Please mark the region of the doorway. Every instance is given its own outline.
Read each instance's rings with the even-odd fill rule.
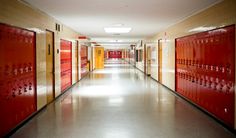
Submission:
[[[158,40],[158,80],[161,84],[162,82],[162,40],[160,40],[162,39]]]
[[[55,88],[54,85],[54,33],[52,31],[46,30],[46,83],[47,89],[46,87],[47,91],[47,103],[48,103],[52,102],[55,96],[54,89]]]
[[[147,46],[147,55],[146,53],[147,61],[147,75],[150,76],[151,74],[151,47],[149,46]]]
[[[102,47],[95,47],[95,68],[98,69],[103,69],[104,67],[104,48]]]
[[[147,48],[145,43],[144,46],[144,51],[143,49],[144,53],[143,55],[145,56],[143,57],[144,63],[144,73],[147,74]]]

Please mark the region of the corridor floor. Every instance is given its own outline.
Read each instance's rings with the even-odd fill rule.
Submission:
[[[176,96],[169,90],[150,78],[146,76],[141,72],[123,61],[110,61],[105,65],[105,69],[97,70],[93,71],[54,102],[49,105],[15,133],[12,137],[29,138],[37,137],[40,138],[123,138],[230,138],[235,136],[212,119],[182,99]]]

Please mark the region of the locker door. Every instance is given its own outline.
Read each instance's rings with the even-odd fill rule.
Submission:
[[[79,51],[78,46],[78,41],[76,41],[75,54],[75,67],[76,65],[75,73],[75,77],[76,83],[79,79],[79,53],[78,49]]]
[[[47,86],[47,103],[50,103],[54,98],[54,41],[53,43],[54,39],[54,35],[53,32],[49,31],[46,31],[46,78],[47,82],[46,80]]]
[[[88,72],[87,66],[88,62],[88,51],[87,46],[83,45],[81,45],[80,49],[81,63],[81,73],[80,71],[81,75],[82,79]]]
[[[0,138],[7,134],[10,130],[14,128],[20,123],[36,111],[36,71],[35,62],[36,52],[35,33],[27,30],[7,25],[0,24],[0,91],[0,112],[1,110],[0,117]]]
[[[61,51],[60,53],[61,57],[61,91],[63,92],[72,85],[72,52],[71,54],[72,48],[71,50],[72,46],[72,43],[69,41],[61,39],[61,43],[60,47]]]

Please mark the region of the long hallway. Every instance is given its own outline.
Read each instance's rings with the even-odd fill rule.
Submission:
[[[182,99],[177,96],[169,90],[145,75],[142,72],[121,60],[106,61],[105,68],[96,70],[87,75],[83,80],[76,84],[63,95],[49,105],[15,133],[12,137],[22,137],[20,138],[33,137],[52,138],[65,137],[70,138],[74,137],[79,138],[226,138],[235,137],[232,133],[225,129],[217,122]]]

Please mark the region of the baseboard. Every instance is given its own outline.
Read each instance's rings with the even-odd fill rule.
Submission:
[[[184,100],[184,101],[188,103],[202,112],[218,123],[223,127],[234,134],[236,134],[236,130],[235,129],[230,127],[223,122],[223,121],[219,119],[215,116],[198,105],[194,103],[193,102],[182,95],[178,93],[175,91],[174,91],[168,87],[164,85],[159,82],[158,83],[163,86],[167,89],[171,91],[171,93],[175,95],[175,96],[180,98]]]
[[[20,123],[15,127],[8,132],[10,133],[8,133],[3,137],[5,138],[9,138],[11,136],[22,127],[27,123],[34,117],[42,111],[45,110],[47,105],[44,106],[39,110],[36,111],[27,118]]]

